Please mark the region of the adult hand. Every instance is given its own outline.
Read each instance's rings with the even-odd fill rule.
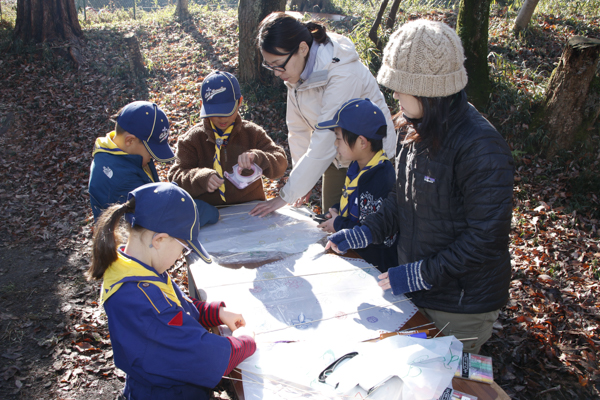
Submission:
[[[235,313],[228,310],[224,307],[219,308],[219,318],[232,332],[236,330],[241,327],[245,326],[246,324],[242,314]]]
[[[366,248],[372,241],[372,235],[370,229],[366,226],[356,226],[352,229],[343,229],[329,236],[329,241],[324,250],[331,248],[338,253],[343,254],[349,249]]]
[[[384,291],[392,288],[391,287],[391,286],[388,275],[388,271],[384,273],[379,275],[377,278],[381,280],[378,282],[378,284]]]
[[[300,207],[305,204],[309,202],[312,191],[311,189],[305,196],[301,197],[293,203],[293,206],[296,207]]]
[[[212,193],[213,192],[217,189],[224,183],[224,179],[219,178],[217,174],[216,173],[212,175],[211,175],[208,181],[207,186],[207,191]]]
[[[244,152],[238,156],[238,167],[242,169],[251,169],[254,162],[255,156],[255,154],[250,152]]]
[[[330,208],[328,213],[325,216],[325,218],[329,218],[324,222],[318,225],[318,229],[319,228],[326,232],[331,233],[335,233],[334,223],[335,219],[338,215],[338,210],[333,208]]]
[[[267,201],[256,205],[249,213],[250,215],[255,216],[263,217],[276,210],[286,205],[288,203],[279,196],[275,198]]]
[[[253,339],[255,339],[255,332],[251,329],[245,326],[239,328],[234,331],[233,330],[232,336],[237,338],[241,336],[248,336],[252,338]]]

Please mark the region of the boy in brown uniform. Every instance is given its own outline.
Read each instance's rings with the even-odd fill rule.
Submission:
[[[234,165],[248,169],[255,163],[260,167],[267,178],[274,179],[281,177],[287,168],[287,159],[283,148],[275,144],[262,128],[251,122],[242,120],[238,110],[243,100],[237,79],[231,73],[216,71],[205,78],[201,88],[202,102],[201,116],[204,120],[190,129],[178,142],[177,159],[168,174],[168,178],[190,193],[193,198],[202,200],[212,205],[232,204],[266,199],[262,184],[262,179],[258,179],[243,189],[239,189],[224,177],[224,172],[232,172]]]

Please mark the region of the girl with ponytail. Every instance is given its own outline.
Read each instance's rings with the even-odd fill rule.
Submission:
[[[384,112],[387,124],[387,134],[384,140],[384,149],[390,158],[395,155],[396,136],[389,109],[374,77],[368,69],[360,60],[353,43],[346,37],[330,32],[321,24],[314,22],[304,23],[285,13],[279,12],[268,15],[261,23],[258,30],[257,43],[263,58],[263,67],[273,71],[276,76],[283,80],[288,90],[286,118],[290,151],[294,166],[287,182],[277,198],[258,205],[251,211],[251,215],[263,216],[289,203],[298,206],[308,201],[313,187],[322,175],[322,209],[325,211],[338,202],[344,185],[347,168],[351,160],[345,160],[337,154],[334,134],[328,129],[319,129],[315,126],[320,122],[331,120],[345,102],[354,98],[368,98]]]
[[[186,296],[172,280],[166,270],[181,256],[194,252],[208,264],[211,260],[198,239],[199,221],[197,208],[189,194],[175,184],[163,182],[144,185],[129,193],[127,203],[110,206],[100,217],[94,234],[92,263],[87,273],[88,279],[102,280],[101,300],[107,315],[115,365],[127,374],[125,386],[121,399],[210,399],[210,389],[216,386],[223,376],[228,374],[242,361],[255,352],[254,333],[248,329],[242,315],[227,310],[223,302],[205,303]],[[226,338],[209,333],[206,328],[226,324],[233,332],[233,336]],[[130,228],[126,245],[119,246],[121,239],[117,232],[123,216]]]

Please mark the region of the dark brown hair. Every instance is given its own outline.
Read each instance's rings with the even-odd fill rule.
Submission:
[[[405,118],[401,112],[393,116],[395,128],[404,134],[403,142],[419,142],[423,141],[427,143],[427,147],[433,155],[437,152],[445,135],[454,122],[456,116],[454,112],[463,101],[466,101],[466,92],[462,89],[460,92],[446,97],[415,97],[421,104],[423,112],[423,117],[418,120],[409,120]]]
[[[260,50],[276,55],[286,55],[297,49],[302,41],[306,42],[310,48],[314,40],[321,44],[325,43],[329,40],[324,25],[311,21],[304,23],[293,17],[282,12],[275,12],[270,14],[262,20],[258,28],[257,43]]]
[[[124,215],[129,212],[133,213],[135,209],[135,198],[133,197],[124,204],[115,204],[106,209],[101,215],[94,229],[93,242],[92,262],[86,274],[88,280],[94,279],[98,280],[102,278],[106,269],[118,259],[117,246],[124,241],[119,232],[119,223]]]

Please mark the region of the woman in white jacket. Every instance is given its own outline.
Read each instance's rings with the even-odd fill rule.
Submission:
[[[289,203],[298,206],[308,201],[312,189],[322,174],[322,207],[324,212],[339,201],[344,183],[348,161],[339,159],[335,145],[335,135],[328,129],[316,129],[315,124],[332,119],[343,103],[352,98],[369,98],[384,112],[387,123],[387,135],[384,141],[384,150],[391,159],[395,156],[396,134],[389,109],[375,79],[366,66],[362,64],[351,40],[335,33],[327,33],[325,26],[312,22],[304,23],[291,16],[281,12],[268,15],[260,24],[257,41],[263,57],[263,66],[274,71],[275,75],[283,80],[288,89],[286,120],[289,144],[293,165],[288,181],[277,198],[258,205],[251,211],[252,215],[263,216]]]

